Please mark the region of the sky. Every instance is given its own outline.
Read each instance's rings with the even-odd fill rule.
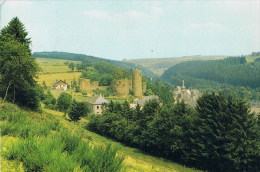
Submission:
[[[60,51],[85,54],[105,58],[118,60],[127,59],[152,58],[162,58],[177,57],[195,55],[226,55],[230,56],[251,54],[251,52],[260,51],[260,0],[190,0],[112,0],[73,0],[75,1],[63,0],[50,1],[44,0],[8,0],[2,5],[0,27],[6,26],[11,19],[16,16],[22,21],[31,38],[33,51]]]

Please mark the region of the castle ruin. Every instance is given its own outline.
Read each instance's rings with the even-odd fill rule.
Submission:
[[[107,86],[99,86],[99,82],[97,81],[95,81],[91,82],[90,79],[82,78],[81,79],[80,77],[79,82],[80,91],[85,92],[90,92],[96,89],[105,90],[107,89]]]
[[[142,97],[143,93],[142,84],[142,74],[141,70],[135,69],[137,70],[132,70],[132,85],[133,93],[135,97]]]
[[[112,85],[113,89],[115,92],[116,96],[121,97],[128,97],[132,88],[133,92],[133,96],[141,98],[146,91],[146,82],[142,82],[142,71],[140,70],[134,69],[136,70],[132,70],[132,80],[130,80],[126,78],[125,79],[113,80]],[[91,82],[90,79],[82,78],[79,79],[79,83],[80,91],[83,92],[92,92],[96,89],[105,90],[110,86],[99,86],[99,82],[97,81]]]
[[[129,89],[130,91],[129,81],[126,77],[125,79],[115,80],[113,82],[113,88],[115,91],[117,96],[120,97],[125,97],[129,96]]]

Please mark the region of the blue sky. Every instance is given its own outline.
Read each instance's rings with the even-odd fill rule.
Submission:
[[[238,55],[249,54],[253,51],[260,51],[260,0],[234,0],[230,1],[222,0],[202,0],[196,1],[188,0],[154,1],[137,0],[133,1],[127,0],[122,1],[116,0],[96,1],[92,0],[78,1],[59,0],[53,1],[19,1],[7,0],[2,7],[2,16],[1,26],[5,26],[13,17],[18,16],[24,24],[32,40],[32,51],[62,51],[86,54],[105,58],[121,60],[126,59],[176,57],[194,55]]]

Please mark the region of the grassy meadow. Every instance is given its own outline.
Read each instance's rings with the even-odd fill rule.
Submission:
[[[51,84],[57,80],[62,80],[67,82],[65,83],[71,84],[71,80],[72,81],[76,80],[78,83],[78,80],[81,74],[81,72],[70,72],[66,73],[60,73],[44,74],[38,75],[38,79],[36,79],[37,81],[40,85],[45,81],[47,86],[51,86]]]
[[[122,163],[124,159],[122,155],[117,155],[117,150],[109,145],[99,146],[93,146],[83,138],[83,135],[76,130],[71,130],[70,127],[66,128],[51,114],[44,113],[40,114],[24,111],[12,104],[2,104],[0,107],[1,133],[1,161],[4,161],[1,165],[1,171],[55,171],[59,172],[68,171],[75,171],[79,172],[88,171],[119,171],[123,167]]]
[[[76,80],[77,82],[81,74],[81,72],[72,72],[69,68],[65,63],[72,63],[79,64],[82,62],[78,61],[74,61],[57,59],[41,58],[36,58],[36,60],[39,65],[41,69],[41,70],[38,75],[37,82],[41,85],[44,80],[47,86],[51,86],[51,84],[57,80],[61,80],[66,81],[69,85],[72,81]]]
[[[73,63],[78,64],[82,63],[79,61],[75,61],[65,60],[58,59],[42,58],[36,58],[37,63],[38,63],[42,70],[40,73],[40,74],[53,73],[62,73],[71,72],[71,71],[67,65],[64,63]]]
[[[247,63],[252,63],[253,62],[258,58],[260,58],[260,56],[254,56],[250,55],[246,57]]]

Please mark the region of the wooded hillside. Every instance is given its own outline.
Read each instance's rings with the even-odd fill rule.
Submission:
[[[180,85],[182,80],[186,80],[187,86],[190,87],[205,87],[205,85],[210,86],[214,85],[218,87],[219,86],[225,84],[236,86],[242,86],[246,87],[255,88],[259,87],[260,83],[260,62],[257,58],[254,62],[248,63],[245,57],[231,57],[223,60],[209,61],[195,61],[183,62],[172,67],[165,71],[163,75],[162,74],[162,79],[170,82],[173,84]]]

